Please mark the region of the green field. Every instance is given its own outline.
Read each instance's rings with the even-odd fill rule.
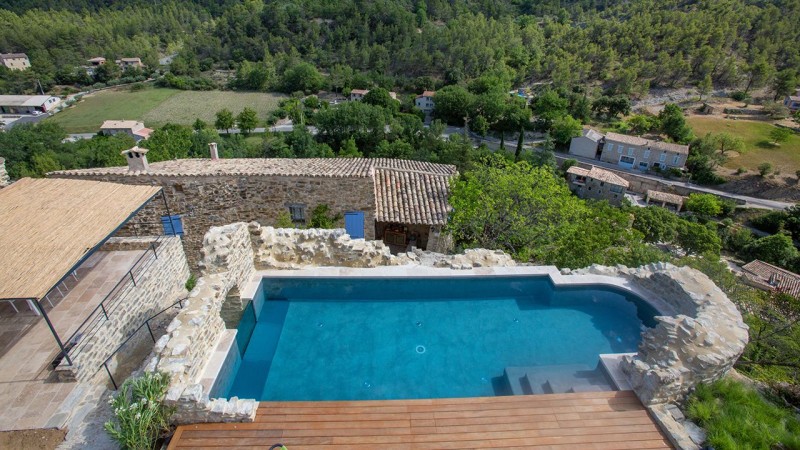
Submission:
[[[248,92],[248,93],[224,91],[184,91],[161,88],[150,88],[139,91],[117,90],[104,91],[84,97],[78,104],[48,119],[62,125],[68,133],[83,133],[96,132],[104,120],[142,120],[148,128],[158,127],[168,123],[192,125],[198,117],[208,123],[214,123],[216,111],[227,108],[236,114],[246,107],[254,108],[262,120],[266,118],[270,112],[277,108],[279,102],[283,97],[278,94]]]
[[[787,173],[794,173],[800,169],[800,136],[796,133],[778,147],[770,143],[769,134],[775,125],[765,122],[727,119],[704,116],[693,116],[686,119],[697,136],[701,137],[709,133],[720,133],[724,132],[741,138],[745,144],[746,151],[739,156],[730,158],[724,166],[733,169],[742,167],[750,171],[757,171],[758,165],[764,162],[770,162],[775,169]]]

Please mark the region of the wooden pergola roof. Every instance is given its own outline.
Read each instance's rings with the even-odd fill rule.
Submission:
[[[160,191],[161,187],[124,185],[104,182],[66,179],[36,179],[24,178],[0,190],[0,298],[17,298],[40,299],[94,249],[104,241]]]

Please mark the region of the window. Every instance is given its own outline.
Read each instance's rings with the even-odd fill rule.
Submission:
[[[624,146],[620,144],[619,146],[618,144],[617,152],[618,154],[622,154]],[[613,143],[612,146],[613,148]]]
[[[644,152],[643,157],[643,159],[649,159],[650,153],[650,149],[646,149]]]
[[[305,205],[291,204],[293,205],[288,205],[290,215],[293,222],[305,222]]]
[[[175,236],[173,235],[183,236],[184,232],[181,215],[172,215],[170,216],[162,216],[161,218],[162,226],[164,231],[164,235],[169,236]]]
[[[661,162],[665,162],[666,160],[666,153],[662,153],[659,158],[660,163]]]
[[[634,150],[635,152],[634,148],[630,147],[629,146],[628,151],[627,155],[629,156],[633,156],[634,154]]]
[[[629,164],[633,164],[635,160],[634,158],[626,156],[622,156],[620,159],[620,163]]]
[[[680,158],[679,155],[675,155],[673,159],[673,164],[678,166]]]
[[[620,186],[611,186],[610,189],[611,192],[617,193],[621,193],[623,190],[624,189]]]
[[[600,183],[600,186],[604,186],[604,182],[602,180]]]

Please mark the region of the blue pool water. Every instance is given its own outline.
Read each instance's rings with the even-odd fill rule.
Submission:
[[[264,280],[255,299],[244,313],[237,337],[241,358],[232,380],[221,380],[230,388],[226,395],[261,400],[331,400],[433,398],[503,395],[509,394],[503,371],[508,367],[555,366],[595,368],[599,354],[636,351],[642,326],[654,326],[655,309],[633,295],[606,287],[555,289],[547,277],[523,277],[483,277],[395,279],[307,279],[289,278]]]

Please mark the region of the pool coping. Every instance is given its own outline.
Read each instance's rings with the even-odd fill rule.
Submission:
[[[602,286],[616,288],[633,294],[652,307],[662,316],[673,316],[677,314],[674,308],[661,299],[659,295],[632,284],[625,278],[590,274],[564,275],[554,266],[479,267],[467,270],[456,270],[449,268],[439,268],[409,264],[397,266],[384,266],[372,268],[324,267],[312,267],[295,270],[272,269],[256,271],[250,280],[241,291],[241,300],[245,302],[254,298],[262,279],[267,278],[336,278],[341,277],[364,278],[426,278],[491,277],[524,276],[547,276],[555,287],[590,286]]]

